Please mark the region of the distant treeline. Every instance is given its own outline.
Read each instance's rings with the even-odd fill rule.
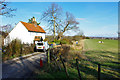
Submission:
[[[60,39],[62,40],[63,39],[68,39],[72,41],[79,41],[77,40],[89,38],[89,37],[82,36],[76,35],[74,36],[64,36]],[[54,41],[54,39],[52,35],[46,35],[46,39],[49,41]],[[56,38],[57,40],[57,35]]]
[[[94,37],[82,36],[77,35],[73,36],[63,36],[62,39],[67,38],[65,39],[73,40],[78,41],[76,40],[85,39],[107,39],[118,40],[118,37]],[[50,41],[54,41],[53,36],[51,35],[46,35],[47,40]]]
[[[107,39],[118,40],[118,37],[88,37],[91,39]]]

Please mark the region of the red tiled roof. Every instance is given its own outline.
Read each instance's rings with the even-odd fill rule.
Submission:
[[[27,29],[28,31],[39,32],[46,33],[42,28],[41,26],[35,25],[33,24],[20,21]]]

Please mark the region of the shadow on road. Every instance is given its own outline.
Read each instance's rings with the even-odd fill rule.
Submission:
[[[12,62],[3,63],[2,66],[2,77],[3,79],[8,78],[31,78],[32,76],[31,75],[36,71],[40,69],[40,57],[43,57],[45,62],[45,54],[39,54],[34,56],[33,56],[26,59],[23,59],[21,55],[21,57],[20,60],[15,62],[15,61],[11,63]]]

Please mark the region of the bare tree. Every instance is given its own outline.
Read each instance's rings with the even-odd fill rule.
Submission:
[[[0,1],[0,15],[3,16],[10,17],[15,16],[11,13],[14,11],[16,11],[16,9],[11,9],[13,8],[8,7],[8,2],[5,2],[5,0],[1,0],[3,1]],[[8,25],[6,25],[1,26],[0,24],[1,30],[2,31],[3,31],[7,33],[10,32],[11,29],[11,27],[12,29],[11,24],[6,24]]]
[[[8,2],[5,2],[5,0],[1,1],[0,2],[0,15],[3,15],[9,17],[15,16],[11,13],[14,11],[16,11],[16,9],[9,8],[8,6]]]
[[[79,24],[76,20],[76,19],[71,13],[67,12],[66,13],[65,17],[63,17],[63,15],[61,7],[60,7],[56,4],[52,3],[54,4],[50,4],[52,5],[43,13],[42,18],[43,19],[45,19],[49,24],[48,28],[46,28],[50,31],[53,31],[54,35],[54,40],[55,38],[55,33],[57,33],[58,34],[57,39],[59,39],[60,40],[63,35],[66,31],[73,30],[74,30],[78,29],[77,25]]]
[[[59,18],[61,15],[62,10],[61,7],[60,8],[57,4],[53,3],[52,3],[50,7],[49,6],[47,10],[45,10],[45,12],[43,14],[41,19],[43,20],[43,19],[47,21],[49,24],[47,28],[47,30],[52,31],[54,35],[54,40],[55,38],[56,29],[57,25],[57,22],[59,22]]]
[[[72,13],[66,12],[66,18],[63,22],[63,23],[58,24],[58,28],[59,27],[57,31],[58,33],[58,38],[56,39],[60,40],[63,35],[63,33],[67,32],[65,31],[73,30],[77,30],[78,28],[78,26],[76,25],[80,24],[76,21],[75,17],[71,14]]]
[[[9,33],[10,32],[12,28],[11,24],[6,24],[8,25],[0,26],[2,29],[1,31],[3,31],[7,33]]]
[[[78,30],[78,33],[75,35],[80,36],[84,36],[84,32],[82,30]]]

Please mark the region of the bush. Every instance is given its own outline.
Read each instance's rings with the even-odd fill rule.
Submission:
[[[72,41],[66,38],[64,38],[60,40],[55,39],[54,41],[50,42],[47,43],[50,44],[54,44],[52,43],[61,44],[59,43],[64,44],[73,44]]]
[[[48,38],[45,38],[44,41],[48,41]]]
[[[73,44],[72,41],[66,38],[64,38],[61,40],[61,44]]]
[[[67,46],[65,45],[60,48],[52,48],[50,49],[51,55],[54,55],[55,57],[59,57],[61,54],[63,58],[66,59],[68,55],[70,48],[70,46]],[[53,58],[53,60],[54,60],[54,59]]]
[[[54,41],[56,44],[60,44],[61,41],[56,39]]]
[[[16,39],[14,40],[6,46],[2,46],[3,51],[3,55],[1,56],[3,56],[3,60],[14,58],[15,56],[19,56],[20,52],[21,45],[22,45],[20,40]]]
[[[14,40],[6,46],[2,46],[2,57],[3,61],[6,60],[17,57],[27,54],[34,52],[34,46],[32,43],[31,45],[27,44],[21,44],[21,41],[18,39],[16,39]]]
[[[91,39],[88,37],[86,37],[86,39]]]
[[[59,41],[62,43],[60,44],[66,44],[68,43],[64,40]]]
[[[81,38],[82,40],[84,36],[76,35],[72,37],[72,40],[77,41],[81,40]]]

